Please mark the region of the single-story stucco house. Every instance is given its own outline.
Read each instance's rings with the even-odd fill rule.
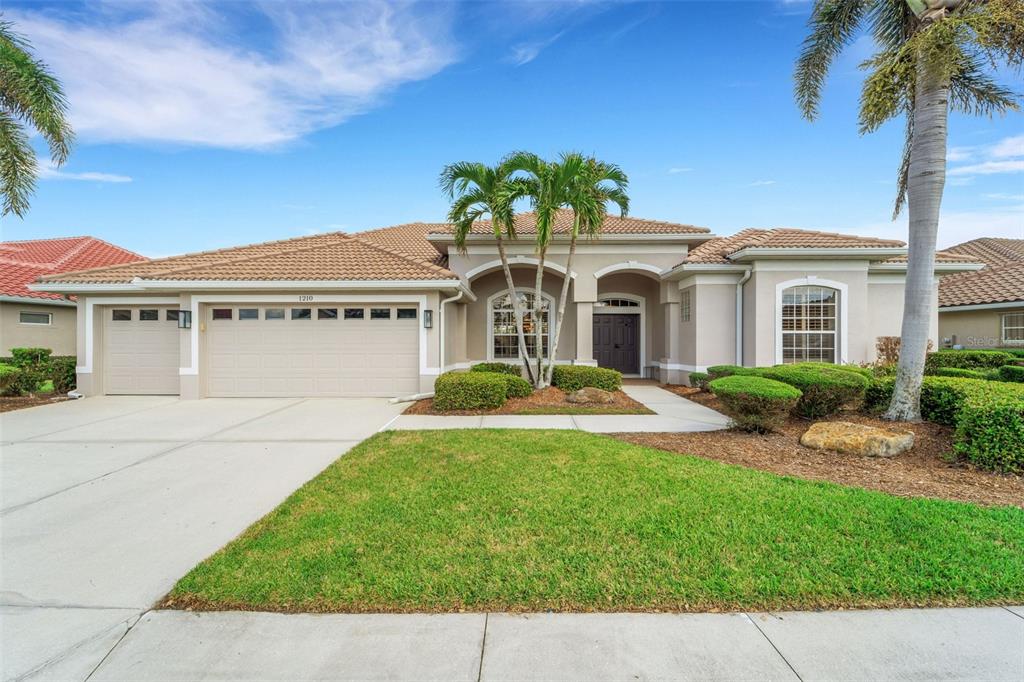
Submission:
[[[978,238],[950,248],[946,252],[968,257],[986,265],[983,270],[943,278],[940,288],[939,303],[939,329],[942,345],[946,347],[981,348],[1024,347],[1024,239],[992,238]]]
[[[13,347],[39,347],[51,349],[54,355],[74,355],[76,351],[76,303],[57,293],[32,290],[27,287],[40,276],[97,267],[145,260],[144,256],[92,237],[91,236],[0,242],[0,353],[8,357]]]
[[[355,233],[324,234],[41,278],[35,290],[78,296],[78,388],[84,395],[158,393],[194,398],[209,396],[401,396],[431,391],[437,374],[483,361],[515,362],[518,354],[511,302],[489,222],[477,223],[462,254],[457,251],[449,224],[416,223]],[[581,240],[570,274],[565,268],[571,213],[559,214],[543,287],[548,345],[563,277],[573,278],[556,362],[604,366],[670,383],[684,382],[688,373],[721,363],[760,365],[810,360],[858,363],[874,359],[876,337],[899,334],[907,253],[903,242],[795,229],[746,230],[729,237],[716,237],[705,228],[654,220],[608,217],[599,239]],[[517,217],[518,241],[507,245],[518,295],[529,301],[533,296],[535,220],[528,212]],[[964,257],[940,255],[936,269],[941,275],[980,267]],[[938,339],[937,317],[932,324],[932,340]]]

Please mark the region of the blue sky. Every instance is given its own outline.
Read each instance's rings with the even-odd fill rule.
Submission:
[[[436,182],[441,166],[455,160],[494,161],[510,150],[525,149],[552,156],[563,150],[581,150],[622,165],[631,178],[632,215],[708,226],[719,235],[747,227],[789,226],[905,238],[905,220],[889,221],[902,138],[902,121],[863,138],[857,134],[856,109],[861,80],[857,64],[872,52],[870,39],[859,39],[834,67],[818,122],[803,121],[792,99],[792,72],[811,4],[801,1],[632,3],[189,3],[179,2],[30,3],[7,0],[4,11],[65,83],[79,140],[70,161],[60,169],[46,167],[26,219],[3,218],[3,239],[92,234],[152,257],[333,230],[352,231],[417,220],[441,220],[447,208]],[[1024,116],[1018,113],[997,120],[951,116],[949,174],[940,228],[940,246],[984,235],[1024,237]],[[1003,74],[1003,81],[1024,92],[1020,75]]]

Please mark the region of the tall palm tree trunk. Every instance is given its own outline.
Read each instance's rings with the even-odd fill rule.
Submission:
[[[543,306],[542,285],[546,253],[546,249],[541,249],[538,254],[538,262],[535,280],[535,289],[533,313],[533,321],[535,334],[536,354],[536,375],[535,388],[540,389],[546,387],[544,368],[543,336],[542,311]]]
[[[528,357],[524,328],[524,313],[516,291],[515,286],[503,240],[500,235],[496,237],[497,246],[513,308],[518,340],[519,356],[526,369],[528,379],[531,383],[535,383],[535,376]]]
[[[572,234],[566,265],[566,271],[563,281],[555,323],[554,335],[544,379],[546,384],[550,384],[552,380],[554,359],[557,355],[561,329],[567,302],[569,287],[571,279],[572,265],[577,243],[577,234]]]
[[[920,59],[918,65],[907,190],[909,221],[909,249],[899,362],[893,397],[885,417],[890,420],[913,421],[921,419],[920,396],[930,324],[933,311],[935,250],[941,201],[945,182],[949,88],[948,82],[931,74],[925,59]]]

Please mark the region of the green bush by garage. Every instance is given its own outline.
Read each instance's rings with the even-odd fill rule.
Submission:
[[[434,406],[440,410],[459,410],[494,409],[505,404],[508,388],[507,375],[488,372],[449,372],[439,376],[435,382]]]
[[[592,387],[611,392],[619,390],[622,385],[622,374],[616,370],[584,365],[556,365],[553,369],[552,384],[568,393],[587,387]]]

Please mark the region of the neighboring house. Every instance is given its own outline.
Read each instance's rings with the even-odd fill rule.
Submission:
[[[54,355],[74,355],[76,351],[76,303],[59,294],[31,290],[26,287],[41,276],[76,270],[133,262],[144,260],[142,256],[90,236],[7,242],[0,242],[0,354],[9,355],[11,348],[24,347],[50,348]]]
[[[972,348],[1024,347],[1024,239],[980,238],[951,247],[946,252],[968,257],[986,265],[982,270],[943,278],[940,287],[939,330],[943,346]]]
[[[391,396],[430,392],[437,374],[483,361],[517,362],[517,343],[511,302],[489,222],[477,223],[462,254],[456,250],[450,224],[416,223],[352,234],[325,234],[42,278],[35,290],[78,295],[79,389],[84,393],[166,393],[191,398],[210,396]],[[854,363],[873,360],[877,336],[900,334],[907,250],[902,242],[790,229],[747,230],[728,238],[715,237],[705,228],[659,221],[608,217],[599,239],[579,241],[556,362],[598,365],[678,384],[691,372],[722,363],[761,365],[808,360]],[[559,213],[543,288],[545,345],[549,344],[565,266],[571,213]],[[518,216],[518,242],[507,245],[518,296],[531,303],[535,269],[533,214]],[[941,256],[935,270],[942,273],[978,268],[965,257]]]

